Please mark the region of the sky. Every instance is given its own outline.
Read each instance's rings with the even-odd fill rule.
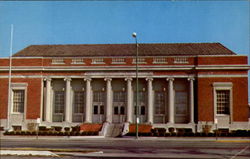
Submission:
[[[94,44],[127,43],[134,43],[134,39],[131,37],[132,32],[137,32],[138,43],[163,43],[218,42],[230,49],[238,54],[249,56],[250,52],[250,16],[249,9],[250,1],[246,0],[232,1],[233,0],[211,1],[205,1],[74,1],[24,1],[20,2],[14,1],[0,1],[0,57],[9,57],[10,47],[10,25],[14,24],[13,53],[14,53],[30,45],[37,44]]]

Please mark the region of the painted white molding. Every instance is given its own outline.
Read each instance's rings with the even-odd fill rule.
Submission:
[[[199,73],[198,78],[221,78],[225,77],[230,78],[244,78],[249,76],[246,74],[216,74],[212,75],[204,74],[200,74]]]

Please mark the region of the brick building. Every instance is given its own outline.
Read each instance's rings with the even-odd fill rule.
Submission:
[[[136,44],[97,44],[95,45],[32,45],[14,54],[12,58],[11,77],[9,73],[9,58],[0,58],[0,127],[10,129],[16,128],[27,129],[27,124],[36,122],[37,118],[41,119],[40,125],[49,127],[54,126],[70,127],[84,123],[118,123],[124,124],[135,123],[135,108],[136,76],[135,71],[136,61],[135,57],[136,49]],[[237,55],[219,43],[180,43],[178,44],[139,44],[139,57],[138,62],[139,70],[138,111],[140,123],[151,124],[155,127],[191,128],[195,131],[202,131],[202,126],[210,124],[213,130],[218,120],[218,128],[237,129],[246,129],[248,125],[248,72],[250,68],[247,62],[247,56]],[[8,110],[8,91],[9,77],[11,81],[10,102]]]

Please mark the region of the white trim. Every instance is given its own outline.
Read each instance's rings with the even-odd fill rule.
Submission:
[[[27,90],[28,84],[26,83],[12,83],[11,86],[11,94],[10,96],[11,100],[11,104],[10,109],[11,107],[10,114],[10,115],[17,114],[23,114],[23,118],[24,120],[26,119],[27,105]],[[24,112],[22,113],[17,112],[13,112],[13,91],[16,90],[24,90]]]
[[[202,75],[198,75],[198,78],[221,78],[225,77],[230,78],[245,78],[249,76],[246,74],[226,74],[228,75],[224,74],[220,74],[216,75],[218,74],[214,75],[204,74],[205,75],[200,74]]]
[[[108,74],[109,75],[113,78],[123,78],[128,76],[134,77],[135,75],[135,73],[113,73],[115,74],[108,72],[110,73],[104,73],[106,72],[100,73],[96,73],[92,74],[87,72],[84,76],[80,76],[76,75],[70,76],[73,78],[83,78],[86,76],[90,76],[94,78],[102,78]],[[229,78],[248,78],[248,75],[246,74],[226,74],[228,75],[222,74],[217,74],[213,75],[205,74],[199,74],[197,77],[200,78],[224,78],[222,77]],[[153,72],[148,72],[150,73],[144,73],[139,75],[140,77],[138,78],[142,78],[145,77],[149,75],[153,76],[155,78],[164,78],[172,76],[176,78],[187,78],[191,76],[189,75],[154,75]],[[15,75],[11,77],[14,78],[43,78],[48,76],[38,75]],[[66,76],[64,75],[59,75],[57,76],[50,76],[48,77],[55,78],[63,78]],[[3,79],[8,78],[8,75],[3,75],[5,76],[0,76],[0,79]],[[193,73],[192,77],[196,77]]]
[[[205,65],[200,65],[194,68],[197,70],[222,70],[235,69],[233,70],[240,69],[244,69],[249,70],[250,68],[250,66],[248,65],[209,65],[203,66]]]
[[[24,75],[26,76],[20,75],[15,75],[10,78],[43,78],[43,76],[41,75]],[[6,75],[2,76],[0,76],[0,79],[8,78],[8,76]]]
[[[214,82],[213,85],[213,92],[214,108],[214,122],[216,118],[217,120],[217,117],[221,116],[229,116],[229,122],[231,122],[227,124],[229,124],[233,122],[233,83],[231,82]],[[229,113],[228,115],[226,114],[217,114],[217,96],[216,91],[218,90],[229,90],[230,92],[230,104]]]

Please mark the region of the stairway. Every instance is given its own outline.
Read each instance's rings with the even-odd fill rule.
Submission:
[[[122,134],[123,128],[123,124],[116,124],[113,123],[109,124],[109,126],[107,132],[106,137],[116,137]]]

